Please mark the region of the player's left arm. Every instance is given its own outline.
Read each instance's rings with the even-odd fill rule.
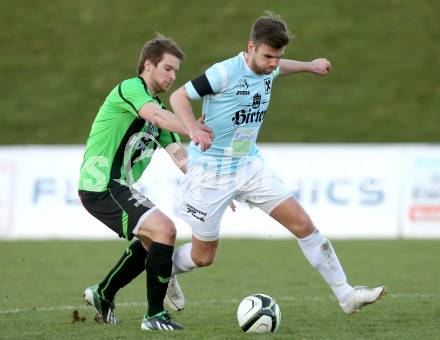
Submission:
[[[293,60],[285,59],[281,59],[279,65],[279,76],[293,74],[291,73],[306,72],[313,73],[317,75],[323,76],[327,75],[330,71],[332,67],[330,61],[325,58],[319,58],[309,62],[305,62]]]
[[[166,147],[165,150],[173,161],[176,166],[184,173],[188,172],[187,171],[187,167],[188,155],[187,150],[185,146],[179,142],[174,142]]]

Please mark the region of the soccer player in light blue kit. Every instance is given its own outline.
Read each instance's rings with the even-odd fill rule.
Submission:
[[[213,263],[219,240],[220,221],[225,211],[233,200],[243,201],[264,211],[295,235],[306,258],[329,285],[344,312],[348,314],[356,313],[365,305],[375,302],[385,294],[386,287],[368,288],[363,286],[351,287],[330,241],[317,230],[308,215],[279,178],[268,168],[259,154],[256,142],[259,130],[268,110],[273,83],[276,77],[301,72],[308,72],[324,76],[332,69],[328,59],[322,58],[307,62],[283,59],[284,51],[290,37],[286,24],[277,16],[269,14],[256,20],[253,25],[247,50],[230,59],[215,64],[198,77],[189,82],[172,94],[170,101],[174,111],[187,127],[192,141],[189,147],[189,170],[179,185],[175,205],[175,212],[191,226],[193,234],[192,241],[176,249],[173,258],[173,276],[170,282],[165,301],[176,310],[184,308],[184,298],[174,274],[190,271],[197,267],[207,266]],[[204,98],[202,113],[206,114],[205,124],[213,130],[214,139],[198,128],[190,101]]]

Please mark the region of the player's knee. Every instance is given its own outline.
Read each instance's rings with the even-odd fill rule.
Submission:
[[[174,243],[174,242],[176,238],[176,228],[174,224],[171,219],[167,218],[163,218],[156,231],[159,235],[160,233],[160,238],[168,241]]]
[[[174,242],[176,238],[176,229],[174,224],[172,223],[171,223],[164,228],[163,233],[164,237]]]
[[[199,257],[193,258],[194,263],[199,267],[205,267],[210,265],[214,262],[214,258],[213,257],[205,256],[201,256]]]
[[[308,214],[305,213],[298,216],[296,220],[292,222],[291,228],[294,232],[296,236],[301,237],[305,237],[311,234],[315,229],[315,228],[312,221],[308,215]]]

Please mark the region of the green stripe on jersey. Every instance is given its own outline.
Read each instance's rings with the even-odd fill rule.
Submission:
[[[103,103],[93,123],[89,137],[80,172],[79,190],[98,192],[104,191],[112,179],[131,185],[138,180],[149,163],[155,149],[155,144],[158,143],[163,147],[180,140],[177,134],[162,129],[159,140],[154,142],[146,134],[158,137],[158,129],[150,123],[139,117],[138,112],[143,105],[148,102],[153,102],[165,109],[165,107],[157,97],[152,97],[145,83],[141,77],[135,77],[122,82],[112,90]]]

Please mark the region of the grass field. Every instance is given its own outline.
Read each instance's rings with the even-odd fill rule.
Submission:
[[[0,339],[130,339],[139,338],[214,339],[424,339],[440,339],[440,274],[438,269],[439,241],[333,241],[352,284],[387,285],[390,293],[380,303],[366,308],[354,316],[346,316],[340,310],[330,292],[317,273],[308,264],[294,241],[282,240],[223,240],[215,265],[181,276],[180,282],[186,294],[187,308],[175,316],[187,329],[174,334],[155,332],[146,334],[140,331],[140,321],[145,308],[144,274],[118,293],[115,310],[122,323],[114,326],[95,323],[93,310],[83,304],[82,295],[84,287],[98,282],[120,255],[126,244],[122,241],[37,241],[0,242],[1,275],[0,282]],[[277,300],[282,310],[282,323],[277,333],[263,336],[244,334],[238,328],[235,317],[236,308],[241,298],[255,292],[267,293]],[[71,323],[74,309],[87,318],[84,322]]]
[[[303,60],[324,56],[333,62],[333,72],[324,78],[304,74],[280,79],[275,84],[269,111],[260,135],[260,141],[268,142],[440,142],[438,109],[440,105],[439,20],[440,2],[436,0],[402,1],[394,0],[313,0],[281,0],[269,2],[265,0],[243,1],[222,0],[214,1],[190,0],[186,1],[170,0],[155,3],[142,0],[123,2],[115,0],[74,1],[30,0],[14,1],[0,0],[0,89],[1,110],[0,144],[84,144],[97,110],[110,90],[122,80],[134,76],[140,47],[158,31],[175,38],[187,54],[173,89],[199,74],[213,63],[235,55],[245,49],[252,21],[268,9],[281,14],[296,37],[286,51],[286,57]],[[160,96],[167,104],[168,94]]]

